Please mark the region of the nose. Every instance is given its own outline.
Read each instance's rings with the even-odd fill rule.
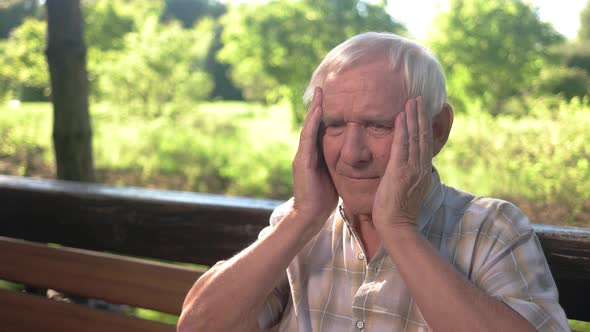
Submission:
[[[354,167],[362,166],[371,160],[371,153],[366,141],[366,135],[362,125],[355,123],[348,123],[345,129],[343,143],[341,149],[341,159],[347,164]]]

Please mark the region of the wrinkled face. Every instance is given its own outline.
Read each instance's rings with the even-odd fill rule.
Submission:
[[[393,136],[393,126],[395,117],[403,108],[405,102],[401,74],[391,71],[386,59],[373,62],[359,65],[334,75],[328,75],[323,88],[323,122],[325,129],[322,139],[322,147],[326,163],[336,188],[348,212],[355,214],[371,214],[375,193],[388,164]]]

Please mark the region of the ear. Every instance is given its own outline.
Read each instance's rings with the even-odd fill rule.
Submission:
[[[451,129],[453,122],[454,117],[452,108],[448,103],[444,103],[439,113],[434,116],[432,120],[433,140],[433,157],[437,155],[442,149],[446,143],[448,139]]]

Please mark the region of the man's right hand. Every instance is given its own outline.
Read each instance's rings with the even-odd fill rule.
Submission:
[[[324,158],[318,147],[320,126],[323,109],[322,107],[323,97],[321,88],[317,87],[314,92],[314,97],[306,116],[300,138],[298,149],[293,162],[293,170],[294,196],[293,211],[299,221],[310,224],[310,235],[315,235],[323,226],[326,220],[335,209],[338,201],[338,195],[324,161]]]

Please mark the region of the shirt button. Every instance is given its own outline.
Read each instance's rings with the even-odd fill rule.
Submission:
[[[362,321],[357,321],[356,326],[359,329],[363,329],[364,327],[364,322]]]
[[[359,252],[357,257],[358,257],[359,260],[364,260],[365,258],[365,256],[363,252]]]

